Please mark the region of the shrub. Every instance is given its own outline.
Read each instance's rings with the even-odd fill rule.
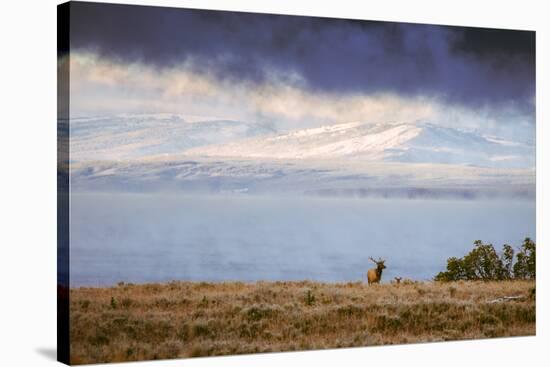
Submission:
[[[315,297],[312,293],[311,290],[308,290],[306,294],[305,301],[305,303],[307,306],[311,306],[315,304]]]
[[[518,253],[516,258],[516,262],[513,266],[513,274],[515,278],[524,279],[536,279],[536,245],[530,238],[526,238],[523,243]]]
[[[508,244],[504,244],[503,247],[502,260],[504,268],[504,272],[505,278],[510,279],[512,278],[513,274],[513,269],[514,249]]]
[[[452,257],[447,260],[447,266],[446,271],[438,273],[434,279],[438,281],[481,280],[531,279],[535,279],[535,243],[526,237],[522,246],[516,256],[516,261],[514,264],[514,251],[511,245],[505,244],[500,257],[491,243],[486,244],[479,240],[474,241],[474,249],[462,258]]]
[[[193,334],[196,336],[210,336],[212,332],[207,322],[198,322],[193,325]]]
[[[244,310],[246,315],[246,318],[250,321],[258,321],[264,318],[266,318],[276,314],[277,310],[276,308],[269,306],[254,306]]]
[[[110,306],[112,309],[116,309],[117,307],[117,303],[114,297],[111,297]]]

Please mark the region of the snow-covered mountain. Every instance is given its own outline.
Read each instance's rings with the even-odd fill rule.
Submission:
[[[337,158],[356,159],[371,161],[388,161],[418,163],[438,163],[493,167],[524,168],[534,167],[535,146],[526,143],[512,142],[493,137],[487,137],[473,133],[426,123],[408,124],[364,124],[355,122],[294,131],[269,137],[259,136],[228,143],[199,147],[188,150],[186,154],[193,156],[253,158],[288,159],[333,159]]]
[[[528,142],[517,142],[427,123],[397,124],[367,124],[355,122],[277,133],[271,126],[208,117],[157,114],[153,115],[121,115],[104,118],[70,119],[71,189],[78,191],[167,191],[263,194],[283,193],[325,195],[432,197],[458,197],[495,196],[534,197],[535,169],[535,146]]]
[[[85,118],[71,118],[70,125],[70,132],[71,160],[76,161],[103,160],[110,161],[135,160],[142,159],[153,156],[179,154],[193,147],[215,144],[221,144],[258,135],[266,136],[274,133],[274,129],[268,125],[243,122],[212,117],[169,114],[124,114],[112,116]]]
[[[211,157],[269,159],[335,159],[413,163],[440,163],[502,168],[533,168],[535,164],[535,144],[508,141],[498,137],[488,136],[427,123],[368,124],[355,122],[278,133],[269,125],[208,117],[164,114],[145,115],[119,115],[106,117],[71,119],[70,128],[71,161],[103,160],[108,161],[141,160],[156,157]]]

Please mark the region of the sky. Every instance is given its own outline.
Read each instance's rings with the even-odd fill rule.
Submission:
[[[120,113],[175,113],[207,116],[271,124],[281,130],[357,121],[369,123],[429,121],[438,124],[533,141],[535,130],[535,32],[307,17],[75,2],[71,6],[70,56],[67,50],[62,50],[58,64],[69,63],[71,72],[71,116],[92,116]]]

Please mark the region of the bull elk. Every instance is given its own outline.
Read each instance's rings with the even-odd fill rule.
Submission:
[[[385,260],[382,260],[380,257],[378,261],[375,260],[371,257],[368,258],[376,264],[376,268],[369,269],[367,273],[368,284],[371,285],[369,284],[379,283],[381,279],[383,269],[387,268],[384,264]]]

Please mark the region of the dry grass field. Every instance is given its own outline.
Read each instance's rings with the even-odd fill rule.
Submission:
[[[76,364],[234,354],[362,346],[497,337],[535,335],[535,281],[468,282],[388,284],[369,286],[361,282],[347,283],[323,283],[303,281],[298,282],[215,283],[183,282],[136,285],[122,283],[112,288],[75,288],[70,291],[71,362]],[[511,300],[498,299],[505,296],[521,296]]]

